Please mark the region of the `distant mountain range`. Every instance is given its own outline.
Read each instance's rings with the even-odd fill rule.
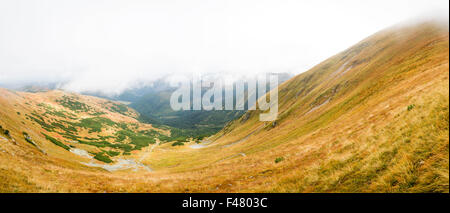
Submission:
[[[130,102],[129,106],[139,112],[141,121],[154,124],[165,125],[177,128],[192,136],[208,136],[215,133],[224,127],[226,123],[241,116],[245,112],[240,110],[222,111],[173,111],[170,106],[170,95],[178,88],[170,86],[170,85],[166,79],[160,79],[149,84],[143,84],[150,86],[145,86],[138,88],[130,89],[125,91],[121,94],[113,97],[109,97],[110,99]],[[279,85],[293,76],[288,73],[278,73]],[[103,95],[94,93],[84,93],[86,94],[106,98]],[[204,87],[203,93],[207,90]]]

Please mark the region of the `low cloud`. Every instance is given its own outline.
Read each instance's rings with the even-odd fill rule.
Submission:
[[[89,0],[71,1],[58,0],[40,1],[14,0],[16,1],[0,1],[0,85],[16,85],[35,82],[65,82],[64,89],[80,92],[101,91],[107,94],[117,94],[128,88],[136,86],[140,82],[151,81],[168,75],[192,73],[225,73],[238,76],[245,74],[249,75],[266,72],[281,72],[300,73],[377,31],[401,21],[426,14],[446,14],[443,18],[448,20],[448,1],[407,0],[391,1],[317,1],[306,3],[302,1],[251,0],[247,1],[211,1],[205,0],[183,1],[172,0],[156,1],[93,1]]]

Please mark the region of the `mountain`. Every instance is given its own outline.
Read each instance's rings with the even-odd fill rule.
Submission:
[[[173,111],[170,105],[170,99],[171,95],[177,88],[170,86],[165,79],[159,79],[150,86],[143,87],[136,89],[130,89],[115,98],[119,100],[127,101],[131,102],[129,106],[139,112],[141,116],[140,120],[148,123],[166,125],[177,129],[187,135],[194,137],[204,137],[214,134],[220,130],[229,122],[241,116],[245,112],[240,110],[202,111],[195,111],[191,110],[185,111]],[[293,75],[286,73],[276,73],[278,76],[279,84],[291,78]],[[202,94],[209,88],[203,88]]]
[[[201,141],[191,138],[186,143],[178,143],[176,131],[138,122],[139,113],[121,103],[94,97],[58,91],[31,93],[0,89],[0,191],[5,192],[445,192],[449,193],[449,25],[430,21],[392,27],[377,33],[315,66],[311,70],[293,77],[279,86],[279,112],[277,120],[270,122],[259,122],[260,111],[248,111],[228,124],[216,134]]]
[[[449,78],[449,42],[448,23],[443,25],[435,22],[425,22],[420,24],[405,26],[396,26],[373,35],[348,49],[324,61],[310,70],[291,79],[279,87],[279,115],[277,120],[271,123],[263,123],[258,120],[260,112],[255,111],[249,112],[223,129],[215,138],[214,146],[218,147],[222,146],[240,153],[244,153],[249,157],[240,157],[241,164],[233,165],[233,173],[257,174],[263,176],[270,173],[270,177],[261,179],[259,184],[239,182],[248,190],[255,191],[300,192],[448,192],[448,176]],[[250,172],[246,165],[255,165]]]
[[[73,161],[80,161],[79,157],[87,157],[79,162],[102,162],[109,163],[113,162],[112,157],[129,155],[153,144],[171,140],[169,131],[156,128],[149,124],[140,123],[137,119],[139,115],[136,111],[120,103],[94,97],[54,90],[45,92],[17,92],[5,89],[0,89],[0,103],[1,109],[0,113],[1,139],[5,142],[9,141],[18,146],[20,140],[27,143],[22,145],[47,156],[59,157]]]

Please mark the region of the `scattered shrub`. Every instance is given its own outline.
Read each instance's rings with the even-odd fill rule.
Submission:
[[[88,112],[90,109],[91,108],[87,105],[76,100],[76,98],[67,96],[64,96],[60,99],[56,100],[56,102],[67,108],[71,109],[72,111],[79,112]]]
[[[23,132],[24,139],[29,143],[33,145],[33,146],[37,146],[36,145],[32,140],[30,136],[27,134],[29,133]]]
[[[113,162],[109,157],[103,154],[103,152],[100,152],[95,154],[94,159],[107,163],[109,163]]]
[[[117,156],[121,153],[120,152],[112,151],[105,151],[105,153],[112,157]]]
[[[284,157],[278,157],[275,159],[275,163],[278,163],[284,160]]]
[[[152,137],[145,135],[141,133],[138,134],[132,131],[127,129],[128,130],[121,130],[116,133],[117,140],[118,142],[122,141],[127,137],[132,141],[129,143],[135,145],[134,150],[139,150],[143,147],[145,147],[149,145],[149,144],[153,144],[156,143],[155,139]]]
[[[126,115],[127,111],[128,113],[128,108],[124,105],[123,104],[119,104],[113,103],[111,101],[112,106],[109,107],[109,110],[113,112],[116,112],[121,114]]]
[[[184,143],[179,141],[175,142],[171,145],[174,146],[180,146],[184,145]]]
[[[46,133],[42,133],[46,138],[46,139],[50,141],[56,145],[61,147],[67,150],[71,150],[69,149],[71,148],[61,142],[50,136],[45,134]]]

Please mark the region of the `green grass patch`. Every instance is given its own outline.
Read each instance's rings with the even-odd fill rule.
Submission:
[[[106,154],[105,156],[103,152],[98,152],[100,153],[96,153],[94,157],[94,159],[107,163],[111,163],[113,162]]]
[[[70,147],[66,145],[52,137],[44,133],[42,133],[46,138],[48,140],[54,144],[63,148],[67,150],[70,150]]]
[[[185,144],[182,142],[179,141],[172,143],[172,146],[182,146]]]
[[[89,133],[97,132],[101,132],[101,129],[106,126],[113,126],[117,124],[111,120],[107,118],[101,117],[95,117],[93,118],[86,118],[81,120],[80,123],[74,124],[82,128],[89,129]]]
[[[121,153],[120,152],[112,151],[105,151],[106,154],[112,157],[117,156]]]
[[[87,105],[81,102],[77,101],[74,97],[64,96],[60,99],[56,100],[56,102],[69,109],[76,112],[88,112],[91,108]]]
[[[122,141],[126,138],[129,138],[131,142],[129,143],[135,145],[134,150],[139,150],[144,147],[149,146],[147,145],[156,143],[156,140],[152,137],[140,133],[136,133],[130,130],[121,130],[117,132],[116,135],[118,141]]]

